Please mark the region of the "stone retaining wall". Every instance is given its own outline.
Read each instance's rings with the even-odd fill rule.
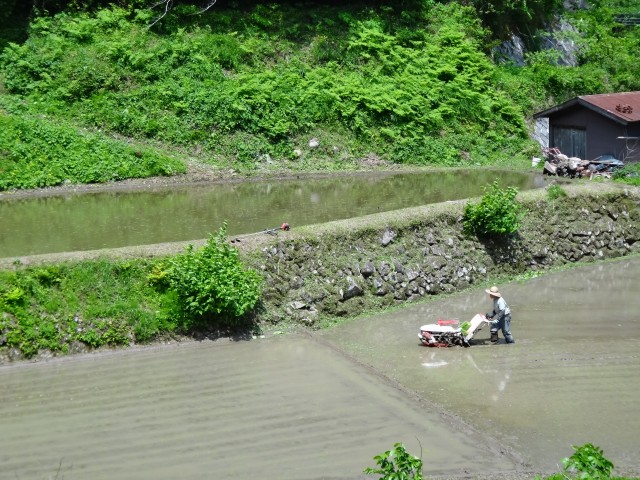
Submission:
[[[264,300],[266,321],[294,320],[309,325],[316,324],[320,315],[344,317],[417,300],[431,295],[456,291],[506,275],[514,275],[576,262],[585,262],[640,253],[640,191],[636,189],[591,184],[563,186],[569,196],[550,202],[544,190],[520,193],[518,198],[529,210],[518,234],[508,239],[483,241],[465,236],[462,231],[462,212],[467,201],[450,202],[295,229],[249,252],[243,248],[250,263],[265,274]]]

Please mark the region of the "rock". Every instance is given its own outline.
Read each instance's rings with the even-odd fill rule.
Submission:
[[[400,274],[404,274],[405,272],[404,266],[398,261],[399,260],[394,259],[393,260],[394,267],[396,272]]]
[[[374,262],[368,261],[360,270],[361,275],[365,278],[369,277],[375,273],[375,267],[373,263]]]
[[[386,262],[383,261],[380,265],[379,270],[378,270],[381,276],[384,277],[388,275],[391,270],[390,264]]]
[[[387,246],[388,245],[396,238],[397,234],[394,232],[390,230],[385,230],[382,237],[381,241],[381,245],[383,246]]]
[[[291,308],[298,310],[302,309],[306,307],[306,304],[302,302],[298,301],[295,301],[290,303]]]
[[[318,139],[314,137],[315,138],[310,139],[308,143],[308,146],[311,148],[315,148],[319,147],[320,143]]]
[[[353,279],[349,278],[350,283],[349,287],[345,290],[341,289],[340,292],[341,300],[344,301],[354,297],[363,295],[364,292],[362,288],[353,281]]]

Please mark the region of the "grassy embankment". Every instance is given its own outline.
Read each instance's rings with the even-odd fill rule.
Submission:
[[[292,321],[290,315],[273,315],[284,301],[280,296],[273,300],[274,289],[280,289],[276,274],[266,269],[259,277],[271,276],[268,293],[266,283],[262,285],[264,303],[255,304],[244,296],[254,282],[237,289],[245,264],[257,269],[266,261],[261,251],[280,240],[264,236],[245,239],[241,244],[242,254],[221,255],[214,252],[205,258],[189,257],[163,251],[155,258],[117,257],[60,261],[53,263],[18,264],[0,270],[0,354],[24,358],[43,353],[64,354],[88,348],[124,346],[149,343],[173,336],[199,336],[203,334],[228,334],[231,327],[242,333],[272,328],[287,329]],[[326,232],[347,238],[355,231],[392,227],[401,230],[416,219],[413,215],[391,212],[377,215],[375,220],[363,218],[359,224],[353,220],[300,228],[286,235],[299,238],[302,245],[312,245],[326,237]],[[239,305],[249,314],[224,317],[220,312],[198,316],[190,314],[189,310],[205,308],[211,297],[217,305],[220,300],[234,307]],[[522,271],[517,269],[493,272],[487,282],[507,283]],[[325,326],[344,319],[346,313],[334,314],[320,312],[316,325]],[[375,302],[369,306],[359,305],[357,314],[365,314],[364,309],[378,314],[384,305]],[[459,208],[450,203],[431,208],[432,213]],[[538,191],[524,194],[536,198],[546,194],[550,201],[555,201],[551,194]],[[331,278],[341,278],[342,263],[335,272],[330,274]],[[528,271],[519,280],[542,274]],[[285,291],[291,281],[287,279],[281,281]],[[328,259],[324,268],[331,268],[332,259]],[[197,247],[194,254],[206,249]]]
[[[3,128],[0,137],[0,190],[104,181],[181,173],[189,160],[209,164],[215,170],[249,175],[278,171],[326,171],[359,169],[364,158],[406,165],[463,166],[504,165],[526,167],[539,149],[528,137],[527,119],[535,111],[579,94],[640,89],[640,67],[634,54],[640,47],[639,29],[624,29],[614,24],[613,13],[629,9],[626,0],[601,2],[587,11],[564,14],[577,28],[573,39],[579,46],[579,67],[556,66],[549,51],[531,53],[523,67],[495,63],[489,55],[496,36],[483,27],[475,10],[455,2],[441,4],[424,0],[397,7],[362,2],[347,6],[263,4],[213,8],[197,17],[189,7],[179,7],[151,29],[152,11],[103,8],[93,13],[69,13],[34,18],[23,44],[10,44],[3,38],[0,116]],[[530,32],[530,44],[534,44],[540,33]],[[308,143],[313,137],[319,141],[316,148]],[[21,36],[12,30],[11,40]]]
[[[534,110],[577,94],[623,89],[640,89],[640,65],[630,53],[640,40],[638,31],[614,28],[611,8],[600,6],[571,16],[581,18],[581,66],[572,68],[550,65],[545,53],[531,54],[525,67],[495,65],[486,54],[491,36],[481,27],[474,10],[455,4],[416,3],[415,11],[402,13],[389,7],[330,7],[302,8],[257,5],[239,15],[236,10],[215,9],[201,17],[173,15],[157,30],[148,28],[151,12],[110,8],[91,14],[63,14],[35,19],[24,44],[5,46],[0,104],[0,189],[105,181],[184,171],[183,158],[191,157],[220,169],[235,168],[247,174],[269,170],[334,170],[358,168],[358,159],[372,152],[387,161],[413,165],[527,164],[535,148],[526,135],[525,118]],[[0,272],[3,315],[4,342],[30,356],[39,350],[68,351],[77,341],[92,347],[144,342],[181,330],[175,318],[175,295],[155,289],[149,281],[156,263],[150,260],[114,261],[103,260]],[[317,149],[307,145],[311,136],[320,140]]]

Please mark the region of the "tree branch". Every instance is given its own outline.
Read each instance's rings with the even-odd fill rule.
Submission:
[[[169,11],[173,6],[173,0],[160,0],[149,8],[153,9],[164,4],[164,12],[153,21],[149,26],[149,28],[151,28],[163,18],[164,18]]]

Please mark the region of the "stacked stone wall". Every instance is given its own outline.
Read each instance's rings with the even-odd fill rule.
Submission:
[[[420,207],[297,229],[259,248],[248,256],[250,263],[265,274],[264,296],[266,319],[273,321],[291,320],[309,325],[316,324],[320,316],[343,317],[423,299],[427,296],[458,291],[505,276],[512,276],[578,262],[591,262],[640,252],[640,195],[637,190],[606,188],[596,192],[590,189],[568,187],[569,197],[548,201],[545,191],[526,192],[518,197],[528,212],[517,234],[505,239],[481,239],[465,236],[462,226],[463,201]]]

